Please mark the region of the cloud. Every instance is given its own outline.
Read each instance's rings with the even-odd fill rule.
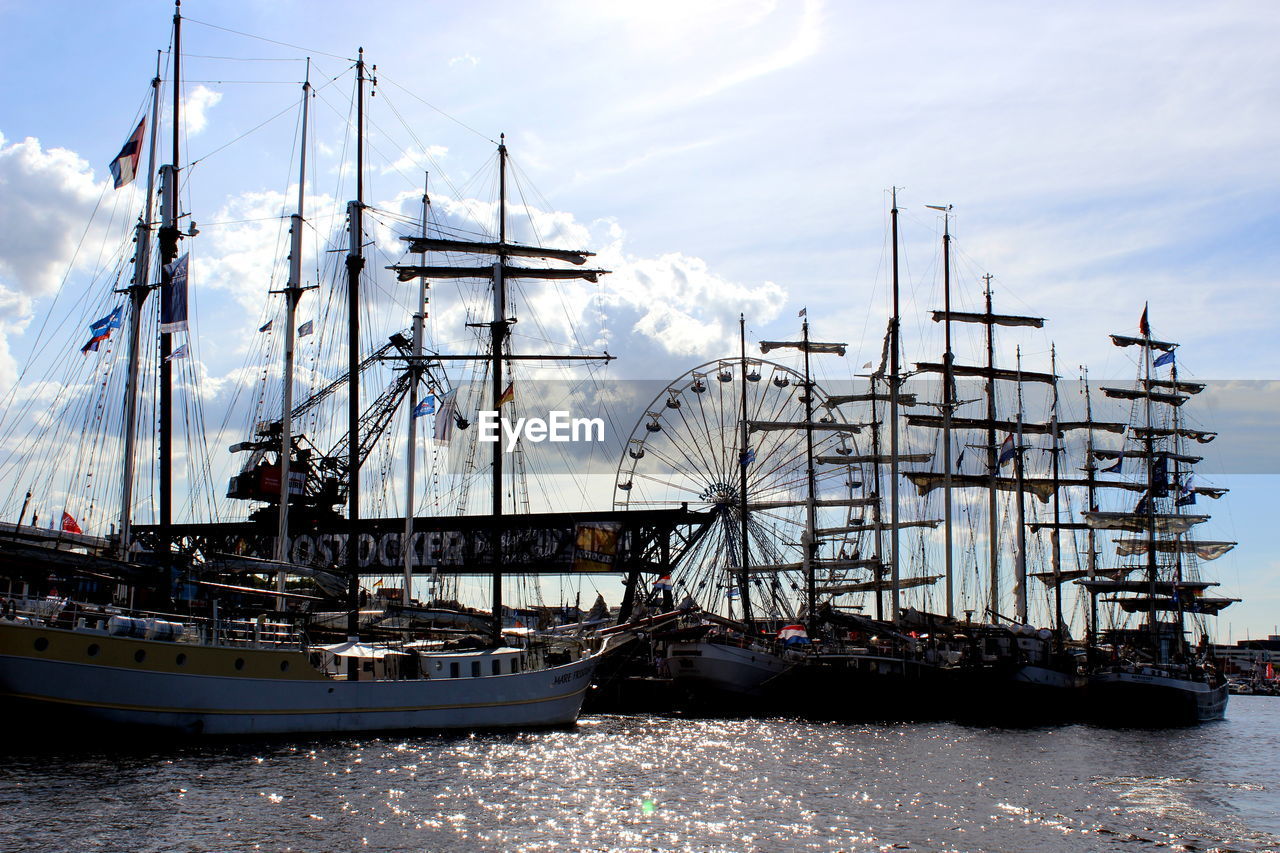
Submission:
[[[183,110],[186,134],[191,137],[200,133],[206,128],[208,121],[207,112],[222,100],[222,94],[210,89],[203,85],[199,85],[185,98]]]

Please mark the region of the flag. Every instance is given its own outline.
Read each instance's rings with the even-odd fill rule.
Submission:
[[[165,359],[166,362],[176,359],[186,358],[188,355],[188,344],[184,343],[176,349],[171,352]]]
[[[1005,463],[1014,458],[1016,451],[1014,443],[1014,435],[1008,434],[1000,446],[998,458],[997,467],[1002,467]]]
[[[1171,350],[1154,359],[1154,366],[1159,367],[1175,363],[1175,352]]]
[[[497,406],[500,408],[507,403],[514,401],[514,390],[513,383],[509,383],[507,387],[503,392],[498,401]]]
[[[1112,465],[1108,467],[1100,469],[1101,472],[1106,473],[1121,473],[1123,461],[1123,457],[1118,457]]]
[[[862,364],[862,369],[871,369],[873,366],[873,362],[869,361],[868,362],[863,365]]]
[[[740,463],[744,468],[754,462],[756,458],[756,453],[754,448],[748,448],[744,451],[740,452]]]
[[[442,396],[439,401],[439,405],[435,419],[433,438],[437,444],[448,444],[452,437],[455,421],[456,390],[451,390]]]
[[[798,317],[807,317],[807,307],[801,309],[798,313]]]
[[[809,644],[810,640],[803,625],[795,624],[791,624],[783,627],[778,633],[777,638],[783,641],[785,645],[789,646],[794,645]]]
[[[735,586],[728,589],[728,599],[736,599],[740,598],[740,589]]]
[[[267,332],[271,330],[273,324],[273,320],[270,320],[260,327],[259,326],[258,332],[261,333]]]
[[[311,335],[313,332],[313,321],[310,320],[298,327],[298,333],[299,337],[303,337]]]
[[[108,339],[112,331],[121,327],[122,319],[123,305],[116,307],[112,312],[100,319],[90,324],[91,339],[81,348],[81,352],[86,354],[92,351],[97,351],[101,342]]]
[[[1164,455],[1157,455],[1152,461],[1152,473],[1151,496],[1156,497],[1164,497],[1168,495],[1168,457]]]
[[[435,397],[432,395],[427,395],[414,409],[411,415],[415,418],[435,413]]]
[[[109,166],[113,179],[114,189],[120,189],[133,181],[136,175],[142,147],[142,141],[146,120],[144,116],[133,133]]]
[[[61,520],[61,527],[62,531],[77,534],[82,534],[83,532],[77,522],[69,513],[64,510]]]
[[[1175,502],[1178,507],[1195,505],[1196,501],[1196,494],[1192,485],[1194,474],[1189,474],[1179,487],[1180,495]]]
[[[1144,495],[1138,502],[1134,510],[1134,515],[1145,515],[1149,513],[1151,509],[1149,501],[1150,499],[1148,495]]]
[[[653,591],[669,591],[673,589],[670,574],[663,574],[653,582]]]
[[[1139,329],[1140,333],[1143,337],[1150,338],[1150,328],[1148,318],[1148,306],[1144,303],[1144,309],[1139,322]]]
[[[161,314],[160,333],[170,333],[186,330],[188,326],[187,299],[188,265],[189,255],[184,255],[174,262],[165,266],[164,270],[170,277],[167,284],[162,285]]]
[[[382,587],[384,584],[384,579],[380,578],[373,584],[373,588],[376,589]]]

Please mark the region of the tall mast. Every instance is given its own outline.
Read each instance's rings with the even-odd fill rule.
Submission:
[[[280,490],[275,559],[283,564],[289,557],[289,526],[293,391],[295,347],[295,331],[297,307],[305,290],[302,284],[302,243],[304,220],[307,141],[310,91],[308,58],[307,74],[302,87],[302,104],[301,137],[297,210],[291,217],[290,235],[289,278],[285,289],[286,309],[281,430],[280,435]],[[277,574],[277,592],[284,593],[286,573],[281,569]],[[285,604],[281,595],[277,602],[277,608],[283,611]]]
[[[875,498],[872,507],[875,528],[874,555],[876,564],[874,579],[878,582],[882,580],[883,566],[883,528],[880,465],[878,461],[872,467],[873,486]],[[879,414],[877,406],[877,385],[875,373],[870,378],[872,456],[879,461],[881,452]],[[876,620],[883,620],[883,591],[880,583],[875,583]]]
[[[172,284],[173,264],[177,257],[179,235],[178,228],[178,164],[180,160],[181,55],[181,27],[180,0],[176,0],[173,21],[173,47],[172,138],[172,163],[162,167],[162,211],[163,223],[159,231],[159,245],[161,257],[161,285],[163,294]],[[172,350],[171,333],[160,331],[159,441],[160,467],[159,475],[160,503],[159,509],[160,549],[168,556],[171,545],[172,504],[172,366],[170,357]]]
[[[417,424],[418,388],[421,375],[427,299],[427,277],[419,277],[419,284],[417,310],[413,317],[413,358],[409,366],[410,373],[407,463],[406,482],[406,511],[403,556],[404,585],[401,602],[407,607],[411,601],[414,552],[412,546],[415,511],[415,484],[417,449]],[[424,239],[427,235],[429,207],[428,176],[424,176],[424,190],[422,198],[422,232]],[[426,254],[425,250],[419,254],[419,263],[425,266]]]
[[[990,575],[989,610],[993,620],[1000,611],[999,563],[997,533],[997,495],[996,482],[998,475],[998,457],[995,426],[994,327],[992,305],[991,274],[983,276],[985,282],[986,340],[988,377],[986,384],[987,419],[989,424],[987,431],[988,468],[990,475],[988,491],[988,526]]]
[[[807,310],[802,328],[804,349],[804,389],[807,480],[806,525],[802,540],[803,550],[803,566],[806,583],[806,614],[808,622],[807,628],[810,635],[816,635],[817,626],[816,603],[816,584],[814,558],[817,547],[816,532],[816,482],[813,439],[813,382],[811,378],[809,335]]]
[[[1086,474],[1088,507],[1091,512],[1098,510],[1096,494],[1097,488],[1097,469],[1094,457],[1094,437],[1091,400],[1087,368],[1081,365],[1083,387],[1086,403],[1086,419],[1088,426],[1086,437]],[[1090,581],[1097,579],[1097,543],[1095,529],[1090,525],[1086,531],[1087,551],[1087,576]],[[1089,622],[1087,626],[1086,649],[1092,650],[1097,641],[1097,595],[1091,591],[1090,602]]]
[[[892,240],[892,316],[890,326],[890,371],[889,386],[890,408],[890,454],[891,460],[890,481],[890,524],[891,576],[892,582],[890,619],[895,622],[899,619],[900,598],[899,531],[898,466],[899,444],[899,335],[899,276],[898,211],[895,186],[892,190],[891,224]]]
[[[749,463],[747,395],[747,369],[745,335],[745,315],[740,313],[740,337],[741,433],[739,466],[740,472],[741,560],[738,582],[739,594],[743,612],[743,622],[751,630],[753,617],[750,599],[750,572],[748,494],[748,471]]]
[[[1060,651],[1064,641],[1064,623],[1061,569],[1061,516],[1059,480],[1060,476],[1059,457],[1062,450],[1059,441],[1059,401],[1058,384],[1055,377],[1052,387],[1051,432],[1051,475],[1053,482],[1053,502],[1054,524],[1051,535],[1051,567],[1053,575],[1055,602],[1054,626],[1058,647]],[[1051,345],[1051,373],[1056,377],[1056,347]]]
[[[363,58],[363,48],[359,48],[357,64],[357,161],[356,169],[357,199],[348,203],[349,249],[346,262],[348,278],[348,522],[347,562],[349,611],[347,629],[350,636],[357,635],[359,621],[359,530],[360,508],[359,479],[360,470],[359,441],[359,388],[360,382],[359,283],[365,261],[363,255],[363,232],[364,102],[365,64]],[[349,674],[355,671],[357,660],[351,657],[349,664]]]
[[[1149,615],[1153,659],[1162,663],[1156,591],[1158,572],[1156,544],[1156,504],[1155,427],[1152,405],[1152,349],[1147,307],[1144,303],[1143,321],[1140,325],[1140,334],[1143,339],[1144,406],[1145,412],[1145,454],[1147,466],[1148,486],[1144,503],[1146,507],[1147,561],[1150,606]]]
[[[943,237],[945,336],[943,391],[942,397],[944,474],[944,527],[946,616],[951,619],[954,615],[953,541],[952,516],[952,463],[951,459],[952,445],[952,416],[955,403],[954,398],[953,355],[951,337],[950,239],[949,228],[949,212],[952,206],[948,205],[944,211],[944,233]]]
[[[1017,556],[1014,592],[1015,602],[1015,614],[1019,624],[1028,624],[1028,614],[1026,584],[1027,580],[1025,506],[1024,497],[1023,434],[1023,410],[1020,345],[1016,350],[1017,382],[1017,413],[1014,446],[1014,458],[1016,485],[1015,498],[1016,502],[1017,546]]]
[[[502,561],[503,471],[503,454],[501,442],[493,442],[492,485],[493,547],[492,603],[493,635],[495,645],[501,641],[503,595],[501,565]],[[494,412],[500,414],[500,406],[503,393],[503,349],[508,329],[504,269],[508,256],[500,249],[495,261],[493,271],[494,290],[491,356],[491,371],[492,377],[491,402]],[[505,134],[501,134],[499,148],[499,247],[506,247],[506,172],[507,150],[505,144]]]
[[[135,228],[135,250],[133,280],[129,290],[130,301],[128,363],[126,398],[124,464],[122,484],[120,531],[120,559],[128,561],[131,542],[133,492],[135,469],[138,396],[141,353],[141,326],[143,305],[150,291],[150,237],[155,183],[159,101],[161,81],[161,55],[158,50],[156,74],[152,81],[152,105],[146,193],[143,211]]]

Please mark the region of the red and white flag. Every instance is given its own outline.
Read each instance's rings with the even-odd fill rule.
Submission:
[[[62,531],[77,534],[82,534],[83,532],[77,522],[66,510],[62,513],[61,526]]]
[[[109,166],[114,182],[114,188],[119,189],[132,182],[136,178],[146,120],[145,115],[135,130],[116,157]]]

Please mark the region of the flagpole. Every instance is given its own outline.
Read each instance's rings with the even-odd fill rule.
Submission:
[[[1014,459],[1016,482],[1017,561],[1014,593],[1015,601],[1015,614],[1020,624],[1028,624],[1029,619],[1026,588],[1027,576],[1025,508],[1023,489],[1024,481],[1024,468],[1022,454],[1023,430],[1023,411],[1020,345],[1016,350],[1017,384],[1017,400],[1018,404],[1014,445]]]
[[[944,212],[943,258],[944,262],[944,293],[945,335],[943,407],[944,487],[944,538],[945,560],[946,612],[948,618],[954,618],[953,541],[952,514],[952,418],[954,405],[953,390],[953,358],[951,336],[951,307],[949,218],[950,204]]]
[[[989,615],[995,620],[1000,611],[999,560],[997,533],[997,502],[996,481],[999,469],[995,427],[994,346],[994,326],[992,306],[991,275],[984,275],[985,288],[987,370],[988,374],[986,386],[988,428],[987,432],[989,481],[988,504],[988,538],[990,579],[989,602]]]
[[[499,251],[493,267],[493,321],[491,327],[491,397],[494,413],[501,410],[503,392],[502,381],[502,351],[508,327],[506,315],[505,266],[507,257],[504,253],[506,232],[506,172],[507,150],[505,144],[505,134],[501,134],[499,148]],[[501,564],[502,560],[503,472],[503,453],[501,442],[494,442],[492,454],[492,551],[493,563],[492,586],[492,629],[494,646],[501,644],[503,622],[502,615],[503,598]]]
[[[739,591],[743,614],[743,621],[749,631],[753,632],[749,585],[750,575],[748,492],[748,469],[749,461],[747,397],[747,369],[745,335],[745,315],[740,313],[740,368],[741,392],[740,396],[741,418],[741,449],[739,457],[740,479],[741,561],[739,576]]]
[[[366,78],[363,48],[359,48],[357,64],[357,127],[356,200],[348,202],[349,246],[346,262],[348,285],[348,452],[347,467],[348,531],[346,568],[348,573],[348,607],[347,632],[350,637],[357,636],[359,628],[359,586],[360,495],[359,490],[360,456],[359,418],[360,412],[360,360],[359,355],[360,339],[359,316],[360,278],[365,262],[363,251],[364,86]],[[354,680],[358,673],[358,659],[350,658],[348,662],[348,678]]]
[[[157,50],[157,69],[152,81],[152,103],[146,191],[144,207],[135,231],[135,251],[133,281],[129,289],[130,303],[128,366],[126,397],[125,428],[119,547],[121,561],[129,561],[132,530],[132,508],[136,458],[136,439],[141,347],[141,327],[143,306],[150,291],[150,239],[155,180],[159,101],[161,81],[161,52]]]
[[[410,372],[408,434],[406,485],[406,507],[405,530],[402,547],[403,571],[402,605],[410,606],[414,561],[413,536],[415,513],[415,484],[417,449],[417,424],[418,388],[423,369],[421,362],[423,352],[427,295],[427,279],[423,275],[419,280],[418,301],[417,310],[413,317],[413,358],[408,368]],[[422,236],[427,237],[429,205],[428,175],[424,175],[424,190],[422,198]],[[419,258],[420,265],[426,266],[425,247]],[[437,412],[436,417],[442,416],[444,412]]]
[[[289,268],[289,280],[285,290],[286,313],[279,465],[280,469],[280,487],[275,558],[280,564],[289,560],[289,531],[293,391],[295,348],[295,331],[297,308],[305,289],[302,285],[302,242],[304,219],[307,140],[310,90],[308,58],[307,74],[302,87],[301,144],[300,156],[297,211],[291,218]],[[277,572],[277,609],[283,611],[286,574],[282,568]]]

